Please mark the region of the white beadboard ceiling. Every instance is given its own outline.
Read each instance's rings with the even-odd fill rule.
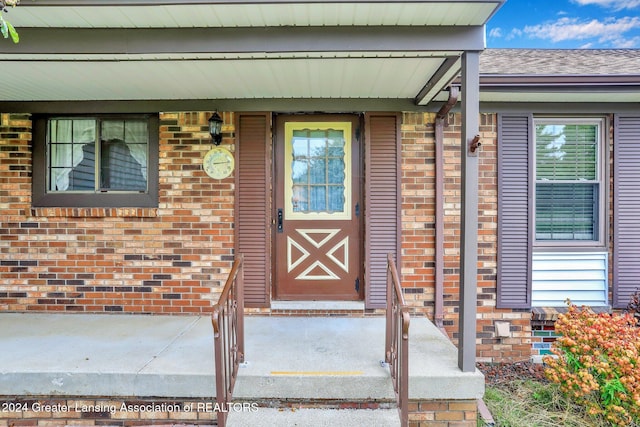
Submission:
[[[28,67],[22,62],[4,62],[3,73],[20,76],[21,85],[15,85],[16,80],[0,89],[5,99],[24,100],[62,100],[174,99],[337,98],[413,98],[425,83],[425,77],[433,73],[441,63],[441,59],[427,58],[323,58],[319,59],[249,59],[222,61],[200,60],[140,61],[75,61],[35,63]]]
[[[215,27],[268,27],[291,26],[482,26],[502,2],[497,0],[475,1],[374,1],[316,2],[294,1],[260,2],[207,2],[210,4],[193,4],[177,1],[167,4],[148,2],[143,5],[135,5],[136,2],[103,2],[111,5],[100,6],[97,1],[87,1],[85,6],[76,1],[76,6],[64,6],[65,2],[28,0],[23,0],[22,4],[11,11],[11,21],[17,27],[74,28],[192,28]],[[60,4],[57,6],[45,6],[52,3]],[[134,5],[115,6],[119,3]]]
[[[0,57],[4,78],[0,90],[0,102],[132,100],[275,99],[414,99],[417,104],[426,104],[460,72],[460,57],[465,50],[481,50],[484,46],[484,25],[504,0],[450,1],[329,1],[325,2],[276,0],[266,1],[182,1],[106,0],[24,0],[18,7],[10,9],[8,18],[21,35],[20,44],[14,45],[8,40],[0,39]],[[304,29],[318,29],[318,40]],[[292,48],[285,40],[290,31]],[[451,38],[453,47],[444,46]]]

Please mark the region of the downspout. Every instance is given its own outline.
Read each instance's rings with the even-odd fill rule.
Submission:
[[[435,125],[435,240],[435,271],[434,322],[436,327],[447,337],[443,322],[444,316],[444,127],[447,123],[447,117],[450,110],[454,107],[458,100],[460,90],[458,86],[449,86],[449,97],[447,101],[436,114]]]

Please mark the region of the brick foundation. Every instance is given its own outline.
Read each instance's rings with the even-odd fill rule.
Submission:
[[[6,397],[0,397],[0,427],[37,426],[135,426],[181,424],[205,426],[216,425],[216,414],[217,408],[214,400],[200,399],[119,398]],[[414,427],[476,426],[477,405],[475,400],[455,400],[453,401],[413,401],[409,403],[409,426]],[[236,402],[226,409],[230,412],[247,410],[258,411],[260,407],[294,408],[367,409],[392,408],[395,404],[390,402],[360,402],[326,401],[282,401]]]
[[[551,354],[551,348],[557,337],[555,330],[555,321],[549,320],[539,320],[537,321],[532,321],[532,346],[533,356],[545,356]]]
[[[170,424],[216,425],[216,408],[214,400],[193,399],[99,398],[8,397],[0,397],[0,427],[37,426],[128,426]],[[239,405],[237,410],[244,410]],[[230,411],[237,409],[231,406]]]
[[[436,401],[409,401],[409,427],[475,427],[477,422],[477,402],[474,400],[440,400]]]

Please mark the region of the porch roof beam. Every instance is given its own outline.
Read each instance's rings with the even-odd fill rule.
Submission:
[[[419,105],[423,105],[432,101],[433,99],[448,82],[454,78],[460,69],[460,58],[456,57],[448,57],[425,86],[418,94],[415,99],[415,103]]]
[[[391,53],[424,52],[451,52],[469,50],[482,50],[484,46],[484,26],[460,27],[398,27],[376,26],[342,27],[334,27],[208,28],[142,28],[138,29],[124,28],[117,29],[95,28],[20,28],[20,44],[0,43],[0,55],[17,54],[23,61],[28,54],[38,55],[73,54],[79,57],[83,55],[120,55],[186,53],[220,53],[224,54],[266,52],[272,53],[315,52],[386,52]]]
[[[308,111],[340,112],[349,111],[435,111],[436,106],[417,106],[413,99],[349,98],[308,98],[304,99],[284,98],[271,98],[255,99],[218,99],[176,100],[169,99],[161,100],[134,100],[120,101],[106,100],[84,101],[4,101],[0,99],[0,111],[25,112],[37,114],[68,114],[135,113],[186,111],[210,111],[214,109],[220,111],[272,111],[285,112]]]

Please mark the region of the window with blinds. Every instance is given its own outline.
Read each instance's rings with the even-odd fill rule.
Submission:
[[[537,244],[553,244],[565,242],[572,244],[579,242],[590,243],[602,241],[602,231],[600,226],[601,204],[604,199],[602,182],[604,163],[602,159],[602,134],[604,127],[603,120],[565,119],[535,119],[535,239]]]

